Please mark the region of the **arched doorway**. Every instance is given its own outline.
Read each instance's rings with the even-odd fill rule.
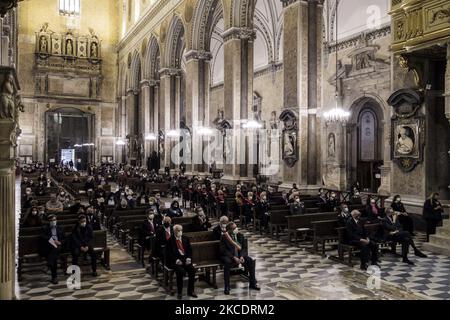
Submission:
[[[384,165],[383,158],[383,127],[382,123],[383,119],[383,112],[378,102],[371,98],[363,98],[356,102],[352,109],[353,116],[348,126],[348,153],[350,161],[348,176],[349,178],[348,185],[349,187],[356,182],[359,182],[361,189],[368,192],[377,192],[381,184],[381,174],[380,167]]]
[[[60,163],[63,158],[66,158],[68,154],[72,153],[75,166],[78,170],[86,170],[88,163],[92,163],[95,158],[94,129],[94,115],[87,113],[75,108],[60,108],[45,112],[46,161],[48,163]]]

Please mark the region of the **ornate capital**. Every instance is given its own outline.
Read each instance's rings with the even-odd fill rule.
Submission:
[[[202,60],[209,61],[212,59],[212,55],[210,52],[202,50],[199,51],[195,50],[191,50],[185,54],[186,61],[195,60]]]
[[[164,68],[159,71],[161,77],[162,76],[177,76],[181,75],[182,71],[181,69],[173,68]]]
[[[222,35],[224,42],[225,42],[236,39],[254,41],[256,38],[256,33],[254,29],[247,28],[243,28],[233,27],[223,33]]]

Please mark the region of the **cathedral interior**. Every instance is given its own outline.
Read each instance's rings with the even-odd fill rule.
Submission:
[[[105,300],[180,300],[178,267],[185,267],[183,299],[318,300],[407,300],[450,299],[450,2],[446,0],[6,0],[0,2],[0,299],[33,300],[72,299]],[[157,201],[158,228],[164,231],[164,218],[171,216],[174,235],[181,225],[190,247],[182,243],[175,255],[192,252],[192,260],[177,259],[173,267],[166,263],[167,253],[157,256],[159,241],[153,224],[141,226],[153,213],[153,201]],[[75,250],[75,234],[86,215],[94,236],[90,243]],[[222,251],[227,238],[238,249],[237,270],[230,270]],[[352,218],[359,227],[359,213],[365,221],[362,229],[370,241],[348,242]],[[59,247],[61,238],[51,226],[54,219],[72,241],[67,253]],[[240,237],[232,241],[233,220],[248,247],[241,261]],[[68,269],[66,256],[81,273],[81,286],[77,287],[76,274]],[[378,274],[381,287],[367,285],[371,270]],[[41,230],[47,228],[51,238],[43,246]],[[191,286],[190,269],[195,273],[195,294]],[[377,269],[367,269],[365,255]],[[198,220],[205,229],[190,229]],[[91,208],[99,225],[91,223]],[[214,227],[220,236],[212,242]],[[153,235],[141,237],[148,227]],[[227,216],[229,223],[223,226],[222,216]],[[54,275],[50,255],[58,272]],[[32,217],[35,209],[40,223]]]

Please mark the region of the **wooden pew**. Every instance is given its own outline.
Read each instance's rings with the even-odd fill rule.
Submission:
[[[312,231],[312,222],[316,221],[335,220],[337,217],[337,213],[333,212],[326,213],[321,213],[298,215],[288,216],[286,217],[287,221],[288,235],[288,241],[291,242],[293,235],[297,245],[299,234],[304,234],[303,239],[305,239],[308,234]]]
[[[321,252],[322,256],[325,256],[325,247],[327,242],[334,241],[338,240],[339,236],[337,230],[339,221],[336,219],[332,220],[314,221],[311,222],[313,232],[313,252],[316,253],[318,252],[318,245],[321,244]]]

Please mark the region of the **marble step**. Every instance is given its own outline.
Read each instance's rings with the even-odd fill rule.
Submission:
[[[444,226],[436,229],[436,234],[439,235],[447,237],[450,237],[450,225],[448,226]]]
[[[436,244],[440,246],[445,246],[449,248],[450,248],[450,237],[445,235],[440,235],[436,234],[434,235],[430,235],[430,239],[429,243],[434,244]]]
[[[423,250],[435,253],[435,254],[439,254],[447,256],[450,256],[450,247],[446,245],[444,246],[433,243],[423,243],[422,248]]]

